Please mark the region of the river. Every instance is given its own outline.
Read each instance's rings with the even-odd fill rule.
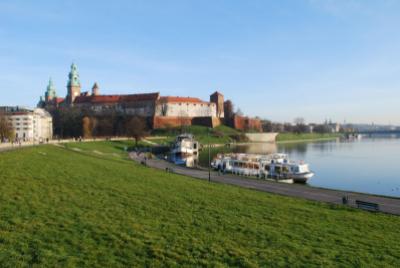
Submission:
[[[374,136],[351,140],[339,139],[328,141],[304,142],[300,143],[260,144],[252,144],[240,146],[236,146],[232,148],[214,148],[212,151],[212,156],[223,151],[229,151],[262,154],[266,154],[278,152],[288,154],[291,160],[303,160],[310,164],[310,168],[315,172],[315,176],[309,180],[308,184],[312,186],[335,189],[391,196],[400,197],[400,136],[396,135],[388,136]],[[207,154],[205,149],[200,158],[200,163],[204,165],[207,163]]]

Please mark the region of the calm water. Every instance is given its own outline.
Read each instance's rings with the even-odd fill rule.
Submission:
[[[310,168],[315,172],[315,176],[309,180],[309,185],[321,187],[385,195],[400,197],[400,136],[377,136],[356,140],[340,140],[320,142],[303,143],[271,144],[261,144],[240,146],[230,149],[236,152],[255,153],[260,153],[265,154],[277,152],[286,153],[294,160],[303,160],[310,164]],[[213,150],[213,154],[225,149],[220,149]],[[204,161],[204,154],[199,161]]]

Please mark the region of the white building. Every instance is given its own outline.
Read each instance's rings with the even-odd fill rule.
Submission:
[[[156,106],[155,116],[178,117],[217,117],[217,107],[215,103],[203,101],[197,98],[183,97],[161,97],[158,102]]]
[[[53,134],[53,124],[51,115],[43,109],[37,108],[33,110],[25,109],[21,109],[17,107],[8,113],[8,117],[13,128],[14,128],[16,140],[29,141],[45,141],[52,138]]]

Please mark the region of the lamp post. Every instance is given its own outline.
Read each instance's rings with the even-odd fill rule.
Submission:
[[[210,142],[210,129],[209,127],[207,132],[208,148],[208,181],[211,182],[211,159]]]

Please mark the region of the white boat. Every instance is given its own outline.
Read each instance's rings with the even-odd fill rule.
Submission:
[[[170,159],[176,164],[188,166],[195,166],[198,158],[199,148],[199,142],[195,140],[193,134],[181,134],[176,137],[175,141],[172,145],[170,153]]]
[[[227,172],[239,175],[250,176],[267,179],[274,179],[283,182],[295,182],[304,183],[315,174],[309,169],[309,165],[303,162],[290,161],[286,154],[257,155],[253,154],[227,154],[225,155],[218,155],[212,162],[212,167],[223,172]]]

